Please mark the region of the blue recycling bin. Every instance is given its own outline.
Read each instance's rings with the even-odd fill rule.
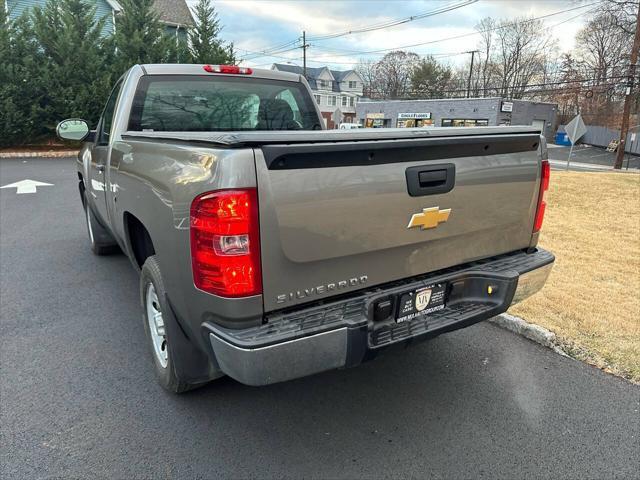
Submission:
[[[562,132],[558,131],[556,134],[554,143],[557,145],[565,146],[569,146],[572,144],[571,143],[568,136],[566,132]]]

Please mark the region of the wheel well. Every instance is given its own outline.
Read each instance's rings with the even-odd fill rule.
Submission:
[[[126,211],[124,215],[125,226],[129,241],[130,246],[135,258],[137,264],[141,269],[148,257],[155,254],[155,251],[152,240],[149,233],[143,224],[136,217]]]
[[[83,177],[81,173],[77,171],[79,181],[78,186],[81,199],[83,206],[85,206],[85,199],[84,195],[85,189]]]

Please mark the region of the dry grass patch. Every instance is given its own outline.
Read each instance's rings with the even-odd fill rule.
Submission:
[[[576,356],[635,381],[640,381],[640,174],[560,172],[553,171],[540,243],[542,247],[551,250],[556,256],[555,266],[544,289],[526,301],[512,308],[510,312],[534,323],[542,325],[555,332],[565,344],[566,349]]]

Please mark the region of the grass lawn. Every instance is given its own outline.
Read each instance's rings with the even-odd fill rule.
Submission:
[[[512,308],[510,312],[527,320],[544,326],[556,333],[566,351],[576,357],[640,383],[640,174],[561,172],[552,171],[550,188],[546,195],[547,207],[539,245],[556,254],[555,266],[544,289],[524,302]]]

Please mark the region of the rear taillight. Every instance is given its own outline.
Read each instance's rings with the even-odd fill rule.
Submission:
[[[539,232],[542,226],[546,207],[546,203],[544,199],[544,193],[549,189],[550,171],[550,165],[548,160],[542,160],[541,165],[541,176],[539,193],[538,198],[538,202],[534,224],[534,233]]]
[[[190,216],[191,250],[193,277],[195,286],[206,292],[225,297],[240,297],[262,294],[257,192],[255,188],[236,190],[222,190],[206,193],[195,198],[191,205]]]
[[[236,74],[252,75],[252,69],[247,67],[241,67],[233,65],[204,65],[203,68],[206,71],[210,73]]]

